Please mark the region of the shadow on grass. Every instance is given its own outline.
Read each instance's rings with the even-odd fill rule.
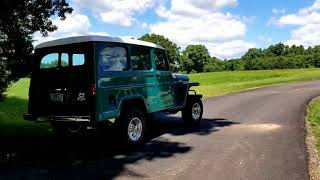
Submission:
[[[6,98],[3,102],[0,102],[0,137],[22,136],[37,136],[49,133],[48,129],[49,125],[31,123],[27,121],[23,120],[23,114],[27,112],[27,107],[28,101],[25,99],[18,98],[18,97],[11,96]]]
[[[126,168],[127,165],[134,164],[141,160],[150,161],[154,161],[158,159],[174,157],[177,154],[183,154],[192,151],[194,147],[162,137],[163,134],[170,134],[176,136],[181,136],[189,134],[195,134],[201,136],[205,136],[217,131],[222,127],[229,126],[237,123],[223,119],[204,119],[199,127],[194,128],[185,126],[180,118],[159,114],[154,117],[149,133],[147,143],[139,147],[133,148],[124,147],[118,143],[115,135],[107,131],[101,132],[87,137],[77,138],[60,138],[51,134],[44,136],[29,136],[25,137],[21,136],[1,137],[1,147],[7,147],[8,152],[6,152],[11,160],[3,160],[0,164],[0,178],[9,179],[22,179],[27,177],[31,179],[111,179],[121,174],[122,175],[139,178],[148,177],[146,174],[141,174],[132,171]],[[2,158],[8,158],[3,156]]]

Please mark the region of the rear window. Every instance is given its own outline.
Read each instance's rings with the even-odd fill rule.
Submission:
[[[61,66],[64,67],[69,66],[69,55],[66,53],[62,53],[61,56]]]
[[[62,67],[75,66],[79,66],[84,65],[85,61],[85,54],[81,54],[63,53],[49,53],[51,54],[44,55],[41,60],[40,63],[40,69],[44,69]],[[72,64],[69,63],[72,62]]]
[[[58,66],[58,64],[59,54],[57,53],[51,53],[46,55],[42,58],[40,66],[40,69],[54,68]]]
[[[85,55],[83,54],[73,54],[72,57],[72,64],[73,66],[77,66],[84,65],[85,59]]]

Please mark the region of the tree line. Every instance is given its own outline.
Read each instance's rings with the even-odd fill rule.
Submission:
[[[320,67],[320,46],[310,47],[306,49],[301,45],[299,46],[294,45],[290,46],[279,43],[275,45],[272,45],[265,49],[251,48],[240,58],[235,59],[223,60],[210,56],[208,49],[203,45],[188,45],[182,52],[177,45],[164,36],[153,34],[146,34],[139,39],[159,44],[164,47],[168,52],[167,56],[172,70],[176,72],[194,73],[207,72],[230,71],[259,70],[286,69]]]

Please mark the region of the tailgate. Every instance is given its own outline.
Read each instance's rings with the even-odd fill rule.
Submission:
[[[36,51],[34,67],[29,92],[29,113],[35,116],[89,116],[93,114],[94,97],[91,90],[92,84],[95,84],[94,80],[93,65],[94,63],[92,53],[87,46],[82,44],[83,45],[76,45],[65,47],[57,47],[53,48],[39,49]]]

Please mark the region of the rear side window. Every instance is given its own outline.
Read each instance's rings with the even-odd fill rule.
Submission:
[[[127,51],[125,47],[113,46],[109,47],[107,47],[101,50],[99,54],[99,61],[100,67],[102,71],[123,71],[128,69],[128,62],[127,55]]]
[[[131,50],[131,59],[132,69],[135,70],[149,70],[151,69],[150,56],[150,52],[149,48],[139,47],[132,47]]]
[[[41,60],[40,69],[54,68],[58,66],[58,64],[59,54],[57,53],[50,53],[52,54],[48,54],[44,56]]]
[[[69,55],[66,53],[62,53],[61,56],[61,66],[64,67],[69,66]]]
[[[164,71],[168,71],[169,69],[168,63],[167,62],[166,57],[164,53],[164,52],[156,50],[155,49],[154,55],[156,67],[157,70]]]
[[[83,54],[73,54],[72,57],[72,64],[73,66],[77,66],[84,65],[85,61],[85,55]]]

